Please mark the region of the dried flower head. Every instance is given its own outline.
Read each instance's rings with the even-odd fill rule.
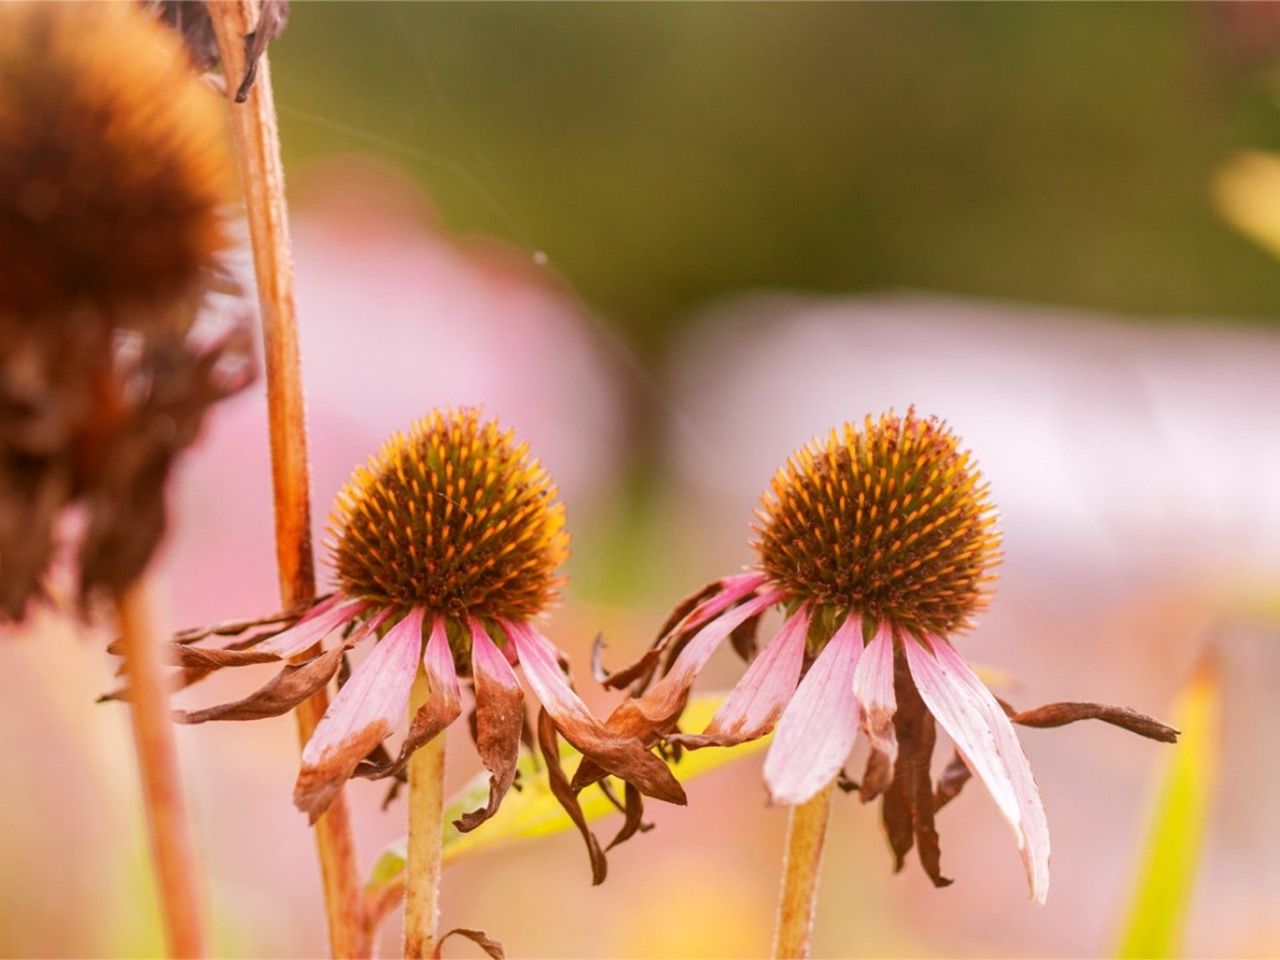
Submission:
[[[0,312],[46,318],[85,303],[115,318],[138,302],[157,303],[185,294],[226,244],[222,213],[232,181],[224,133],[225,121],[217,99],[196,82],[174,36],[161,25],[126,3],[59,4],[13,3],[0,10],[0,256]]]
[[[461,715],[460,680],[471,685],[475,704],[473,733],[480,758],[491,774],[488,803],[454,822],[460,830],[472,830],[494,814],[513,781],[526,720],[517,665],[541,706],[536,731],[556,795],[579,819],[598,883],[605,875],[604,853],[587,828],[559,765],[557,736],[562,735],[598,767],[626,781],[626,791],[683,804],[685,795],[666,764],[635,736],[613,734],[593,717],[569,684],[563,656],[533,623],[555,596],[558,567],[568,554],[563,509],[545,472],[509,432],[470,409],[434,411],[404,435],[396,434],[366,466],[358,468],[335,504],[331,547],[340,588],[282,632],[265,630],[225,648],[194,645],[217,630],[180,638],[181,683],[191,683],[218,667],[292,658],[332,635],[344,640],[301,664],[289,664],[277,677],[243,700],[181,715],[183,722],[254,719],[284,713],[330,681],[350,647],[367,640],[373,651],[350,673],[304,751],[294,799],[314,819],[325,810],[349,777],[401,777],[410,756]],[[383,746],[406,712],[419,663],[427,675],[432,696],[416,715],[394,760]],[[234,624],[234,633],[263,624]]]
[[[764,766],[765,785],[775,803],[803,804],[835,780],[867,801],[881,797],[883,821],[899,870],[913,846],[933,883],[945,886],[934,814],[954,798],[972,774],[982,780],[1013,829],[1034,898],[1043,902],[1048,886],[1049,834],[1040,795],[1012,725],[1051,726],[1097,718],[1156,740],[1174,740],[1173,729],[1129,710],[1084,702],[1055,704],[1020,714],[996,699],[950,643],[984,604],[1000,542],[985,484],[947,426],[909,414],[847,426],[798,452],[775,478],[756,529],[762,570],[726,577],[691,595],[670,617],[652,648],[638,663],[606,679],[610,687],[631,685],[635,699],[624,701],[606,723],[616,733],[690,749],[736,744],[775,732]],[[719,644],[728,639],[752,663],[701,735],[680,734],[675,728],[694,679]],[[935,785],[930,771],[938,724],[950,737],[958,751]],[[860,731],[872,748],[859,785],[845,777],[842,768]],[[758,653],[755,638],[762,615],[779,604],[787,612],[780,630]],[[602,777],[587,759],[580,765],[571,786],[579,791]]]
[[[90,4],[0,3],[0,278],[0,614],[19,620],[41,588],[54,551],[54,528],[65,507],[78,502],[87,508],[78,561],[82,600],[97,588],[118,589],[134,579],[149,557],[164,527],[163,482],[176,455],[193,440],[207,407],[253,379],[247,318],[237,304],[219,312],[211,309],[229,285],[220,274],[219,255],[226,241],[222,215],[232,181],[224,118],[215,97],[192,74],[176,37],[131,2]]]
[[[797,452],[775,476],[762,504],[756,544],[763,571],[792,596],[845,611],[854,610],[916,630],[947,634],[969,625],[972,614],[986,607],[1000,542],[986,484],[953,433],[935,419],[922,419],[909,412],[904,418],[888,413],[875,422],[868,416],[861,430],[850,424]]]
[[[556,597],[557,571],[568,555],[568,536],[564,526],[564,510],[547,475],[510,430],[504,432],[494,420],[482,424],[475,409],[432,413],[412,427],[408,435],[396,433],[366,467],[360,467],[339,495],[331,521],[333,562],[344,594],[385,605],[418,606],[442,616],[527,619],[542,613]]]

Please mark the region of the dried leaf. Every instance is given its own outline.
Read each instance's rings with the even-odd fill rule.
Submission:
[[[481,947],[487,955],[495,960],[506,960],[503,945],[499,942],[489,937],[484,931],[476,929],[459,927],[450,930],[438,939],[432,954],[434,960],[441,960],[444,942],[450,937],[456,935],[464,937]]]

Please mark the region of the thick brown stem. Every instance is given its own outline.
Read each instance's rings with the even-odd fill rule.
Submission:
[[[443,780],[445,757],[445,734],[440,733],[413,754],[408,763],[409,788],[408,793],[409,818],[405,875],[405,907],[403,957],[408,958],[428,958],[432,956],[437,941],[442,852],[443,806]],[[409,714],[411,720],[431,694],[426,675],[420,670],[413,689]]]
[[[197,883],[200,874],[195,865],[193,848],[182,796],[173,730],[170,718],[165,673],[158,639],[151,624],[144,585],[139,581],[116,597],[122,654],[129,687],[129,706],[140,771],[147,825],[168,952],[172,957],[204,957],[206,953],[206,925]]]
[[[259,61],[257,78],[243,104],[229,103],[252,243],[263,330],[280,592],[284,608],[298,608],[314,598],[315,587],[310,522],[310,484],[290,241],[278,131],[266,54]],[[371,938],[366,927],[349,813],[343,795],[339,795],[314,827],[323,881],[331,951],[335,957],[367,957],[371,949]],[[245,68],[245,38],[257,25],[259,5],[255,0],[223,0],[208,4],[216,35],[229,97],[233,98]],[[306,744],[328,705],[327,692],[322,691],[296,708],[299,742]]]
[[[783,867],[782,887],[777,918],[773,955],[778,960],[799,960],[809,957],[826,829],[834,783],[829,785],[807,802],[792,809],[789,817]]]

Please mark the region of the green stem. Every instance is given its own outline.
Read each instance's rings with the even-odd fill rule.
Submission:
[[[809,957],[826,829],[834,781],[804,804],[792,808],[788,823],[786,845],[784,852],[782,887],[778,911],[773,956],[779,960],[802,960]]]

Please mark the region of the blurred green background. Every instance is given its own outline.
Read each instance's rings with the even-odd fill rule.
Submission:
[[[1272,262],[1214,217],[1207,187],[1213,168],[1236,146],[1280,141],[1273,100],[1242,48],[1261,31],[1241,14],[1197,4],[607,4],[327,3],[298,5],[286,39],[273,51],[287,156],[294,161],[347,149],[384,151],[426,186],[450,230],[504,236],[528,250],[541,250],[587,301],[647,352],[661,352],[683,314],[708,298],[745,287],[771,286],[842,292],[902,286],[1132,313],[1257,317],[1271,314],[1280,289]]]

